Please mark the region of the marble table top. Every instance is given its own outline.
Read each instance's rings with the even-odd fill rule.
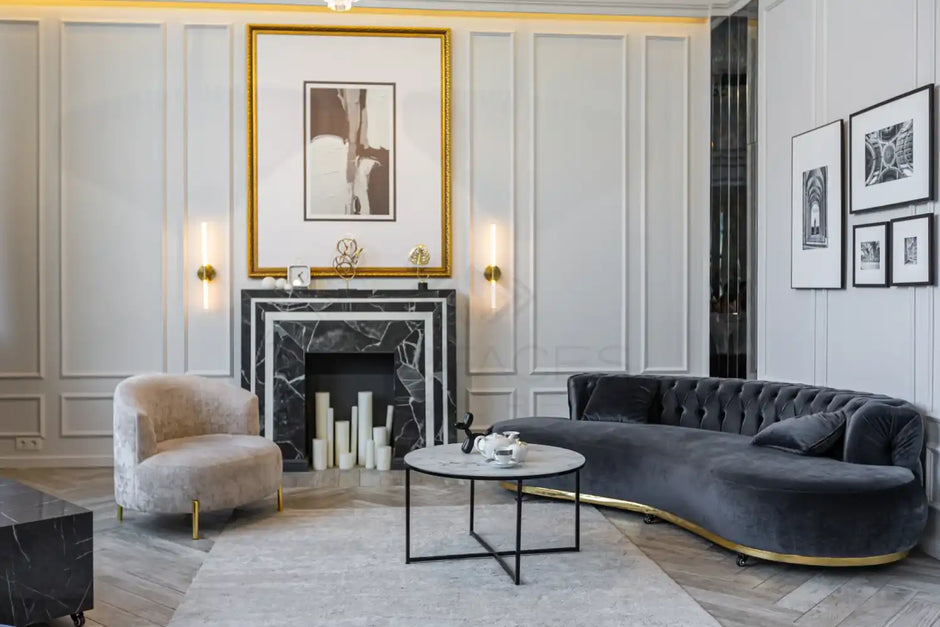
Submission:
[[[585,463],[585,458],[577,452],[562,448],[528,443],[526,461],[513,467],[501,467],[487,460],[477,452],[466,454],[461,451],[460,444],[449,444],[418,449],[409,452],[404,458],[405,465],[415,470],[440,476],[459,478],[491,480],[509,480],[528,479],[567,473],[580,469]]]
[[[0,477],[0,529],[11,526],[88,513],[88,510],[48,494],[35,490],[15,481]]]

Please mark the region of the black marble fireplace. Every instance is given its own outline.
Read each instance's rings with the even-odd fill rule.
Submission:
[[[456,412],[455,393],[456,384],[455,295],[454,290],[293,290],[243,290],[242,295],[242,386],[259,395],[262,434],[281,446],[285,470],[307,470],[310,466],[310,441],[312,437],[313,392],[325,389],[330,392],[337,420],[346,419],[356,391],[374,391],[373,414],[377,425],[384,420],[386,405],[394,405],[392,443],[397,461],[414,448],[456,441],[453,426]]]

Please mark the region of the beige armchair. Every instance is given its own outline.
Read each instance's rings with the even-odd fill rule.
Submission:
[[[120,383],[114,393],[114,481],[119,520],[123,520],[123,509],[162,514],[193,513],[193,539],[198,539],[199,512],[233,508],[277,494],[279,511],[284,507],[281,487],[282,458],[279,446],[259,435],[258,398],[253,394],[225,383],[193,376],[159,375],[135,376]]]

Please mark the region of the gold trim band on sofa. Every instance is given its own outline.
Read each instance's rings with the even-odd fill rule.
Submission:
[[[609,507],[652,515],[683,528],[716,544],[730,550],[763,560],[803,565],[835,567],[882,565],[900,560],[908,555],[908,551],[864,557],[820,557],[778,553],[744,546],[721,537],[694,523],[662,510],[639,503],[581,493],[580,498],[582,503]],[[575,496],[574,492],[531,486],[523,486],[522,491],[529,495],[574,501]],[[516,491],[516,485],[503,482],[499,485],[507,490]]]

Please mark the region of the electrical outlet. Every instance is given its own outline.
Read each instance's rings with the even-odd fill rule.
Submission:
[[[15,443],[15,449],[23,451],[37,451],[42,449],[43,439],[36,437],[17,437]]]

